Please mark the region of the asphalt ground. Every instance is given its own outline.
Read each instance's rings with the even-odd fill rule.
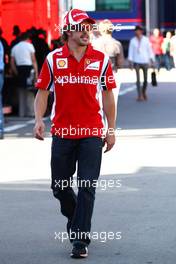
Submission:
[[[32,264],[39,263],[48,264],[81,262],[93,264],[99,262],[117,264],[175,264],[176,230],[175,226],[176,194],[175,188],[176,182],[176,165],[175,161],[176,153],[176,123],[175,119],[176,113],[175,101],[176,93],[174,76],[164,79],[163,74],[159,77],[161,82],[157,88],[149,85],[148,90],[149,101],[140,103],[136,102],[136,93],[132,79],[132,72],[128,72],[129,81],[122,84],[118,103],[117,140],[115,147],[111,152],[103,155],[100,183],[98,187],[92,223],[92,232],[98,236],[93,238],[89,250],[89,258],[84,260],[74,260],[69,257],[71,246],[68,240],[61,241],[58,237],[59,232],[65,232],[66,219],[60,214],[59,203],[53,198],[50,188],[50,148],[51,140],[49,132],[50,121],[45,119],[47,130],[45,141],[41,142],[34,139],[32,135],[33,120],[11,117],[6,120],[6,128],[5,139],[0,142],[1,175],[0,180],[0,263],[5,264]],[[118,181],[122,184],[120,186],[112,185],[112,181]],[[117,235],[120,231],[121,240]],[[111,186],[107,185],[111,180]],[[165,72],[165,77],[169,73]]]

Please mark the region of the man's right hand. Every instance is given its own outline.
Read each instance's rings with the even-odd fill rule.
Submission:
[[[34,135],[36,139],[40,140],[44,140],[45,125],[43,121],[42,120],[40,121],[36,121],[34,129]]]
[[[129,62],[129,67],[132,71],[134,68],[134,64],[131,62]]]

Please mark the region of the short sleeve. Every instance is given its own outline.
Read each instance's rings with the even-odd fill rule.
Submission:
[[[29,43],[29,49],[31,53],[35,53],[35,49],[33,45],[34,44]]]
[[[44,62],[41,70],[37,81],[35,85],[36,88],[40,89],[53,91],[53,75],[52,70],[47,58],[46,58]]]
[[[100,80],[100,85],[103,91],[104,90],[111,90],[117,87],[115,80],[115,79],[112,69],[111,63],[108,56],[105,56],[102,68]]]

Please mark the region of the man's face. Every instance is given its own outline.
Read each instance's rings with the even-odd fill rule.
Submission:
[[[68,33],[70,40],[74,41],[78,46],[87,46],[89,44],[90,40],[90,33],[92,29],[92,25],[90,23],[86,22],[83,22],[77,25],[71,27],[73,28],[68,32]]]
[[[143,31],[139,29],[135,31],[135,35],[138,37],[141,37],[143,35]]]
[[[169,38],[169,40],[172,36],[171,32],[167,32],[166,34],[166,38]]]
[[[153,34],[156,38],[157,37],[161,34],[160,33],[159,29],[155,28],[153,32]]]

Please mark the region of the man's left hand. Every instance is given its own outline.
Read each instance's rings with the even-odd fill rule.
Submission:
[[[104,152],[105,153],[111,150],[115,144],[116,138],[115,137],[115,133],[111,133],[107,132],[106,137],[104,139],[104,145],[106,145],[106,148]]]

